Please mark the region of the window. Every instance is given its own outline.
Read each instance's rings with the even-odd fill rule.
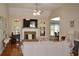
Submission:
[[[60,24],[59,26],[60,18],[61,17],[54,17],[56,18],[52,18],[50,24],[50,34],[51,36],[55,36],[55,32],[58,33],[59,33],[60,29]]]

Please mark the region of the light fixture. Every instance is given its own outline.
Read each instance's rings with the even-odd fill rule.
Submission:
[[[33,14],[34,15],[38,15],[39,16],[40,15],[42,11],[40,10],[38,10],[38,4],[36,2],[35,7]]]

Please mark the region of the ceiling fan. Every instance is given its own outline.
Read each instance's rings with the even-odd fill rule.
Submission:
[[[34,16],[39,15],[37,16],[42,15],[40,14],[44,12],[38,8],[38,3],[35,3],[35,9],[33,11],[33,15],[36,15]]]

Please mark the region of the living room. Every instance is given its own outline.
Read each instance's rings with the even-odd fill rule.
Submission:
[[[47,4],[41,3],[0,3],[0,17],[1,21],[0,22],[2,25],[0,25],[0,33],[1,31],[0,38],[1,36],[0,45],[1,45],[0,48],[0,52],[1,54],[4,49],[2,41],[5,40],[9,40],[7,39],[11,36],[12,32],[14,35],[17,35],[19,32],[20,36],[20,42],[23,42],[26,44],[24,46],[29,44],[32,45],[30,44],[35,44],[34,46],[36,47],[35,45],[38,45],[39,46],[39,44],[44,45],[44,46],[41,47],[41,46],[38,48],[42,48],[41,52],[42,51],[44,51],[43,48],[44,47],[45,45],[47,49],[48,47],[47,48],[46,44],[52,49],[51,47],[53,47],[50,45],[54,44],[58,44],[61,45],[60,43],[64,44],[61,42],[63,41],[62,37],[66,38],[65,39],[65,41],[69,41],[68,42],[68,43],[66,42],[66,44],[68,44],[74,37],[73,34],[74,31],[79,32],[79,26],[78,28],[79,22],[79,15],[78,17],[79,13],[79,4],[71,3],[72,4],[66,3],[67,4],[61,3],[45,3]],[[44,53],[38,53],[40,54],[33,52],[34,51],[36,50],[33,50],[33,51],[31,50],[31,52],[28,52],[28,54],[24,53],[26,55],[33,55],[32,53],[36,53],[34,55],[53,55],[55,54],[51,54],[53,53],[50,51],[49,50],[51,49],[47,50],[45,51],[47,51],[51,52],[51,53],[46,54]],[[57,30],[51,31],[53,30],[51,26],[52,25],[52,20],[51,22],[52,19],[56,19],[55,23],[53,23],[55,25],[56,23],[57,27],[56,26]],[[35,14],[33,14],[35,9],[39,11],[40,9],[41,11],[41,13],[37,15]],[[55,36],[59,39],[56,40],[56,37],[54,40],[55,34],[54,32],[56,31],[58,35],[59,36]],[[59,54],[58,53],[56,54],[54,55],[61,55],[65,55],[67,54],[63,54],[63,52],[60,54],[60,51]],[[34,49],[33,47],[32,47],[30,48],[29,49]],[[25,41],[27,42],[25,43],[24,41]],[[53,41],[55,43],[52,43]],[[55,45],[54,45],[55,47],[57,46]],[[26,49],[27,51],[29,50],[27,49]],[[45,42],[47,43],[43,43],[44,42]],[[54,51],[56,48],[53,50]],[[49,43],[50,41],[51,43]],[[23,52],[25,52],[24,50]],[[56,22],[57,21],[59,22]],[[65,45],[65,42],[64,43]],[[61,52],[61,49],[60,50]]]

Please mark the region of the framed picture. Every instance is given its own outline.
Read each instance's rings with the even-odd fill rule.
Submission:
[[[40,30],[40,36],[45,36],[45,27],[41,27]]]
[[[70,27],[74,27],[74,20],[71,20],[70,23]]]

